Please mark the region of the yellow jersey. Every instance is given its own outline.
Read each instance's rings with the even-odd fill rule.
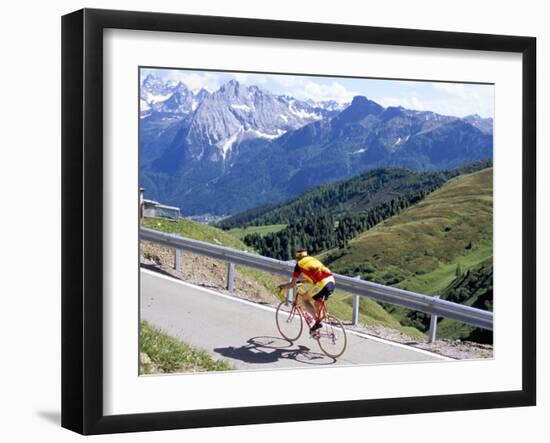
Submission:
[[[299,260],[296,264],[294,271],[293,277],[296,278],[301,274],[310,282],[314,284],[319,282],[328,277],[332,277],[332,272],[325,265],[315,258],[310,256],[306,256]]]

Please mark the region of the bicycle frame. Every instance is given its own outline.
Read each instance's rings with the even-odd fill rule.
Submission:
[[[326,305],[325,300],[313,301],[316,309],[316,316],[311,321],[311,314],[305,310],[301,303],[299,302],[299,298],[303,297],[307,292],[302,289],[300,284],[294,287],[295,291],[295,296],[292,302],[293,306],[292,311],[298,311],[299,315],[305,320],[306,324],[311,328],[313,321],[318,321],[322,322],[328,315],[328,311]],[[287,290],[286,299],[289,302],[289,293]],[[317,303],[319,303],[319,308],[317,311]],[[294,315],[291,311],[291,315]]]

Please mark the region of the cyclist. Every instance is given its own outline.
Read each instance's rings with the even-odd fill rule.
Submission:
[[[309,256],[307,250],[303,249],[296,250],[296,265],[290,282],[279,286],[280,289],[289,289],[295,285],[300,275],[303,275],[313,286],[309,291],[302,296],[302,302],[305,308],[315,319],[315,323],[310,329],[310,334],[322,327],[320,313],[322,306],[321,301],[327,299],[333,292],[335,288],[335,280],[330,270],[318,260],[313,257]],[[315,302],[315,306],[311,303],[312,298]]]

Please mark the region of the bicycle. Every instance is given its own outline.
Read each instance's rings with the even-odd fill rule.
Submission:
[[[302,333],[304,320],[308,326],[308,330],[314,324],[315,320],[308,312],[307,313],[298,301],[306,292],[299,283],[296,287],[294,300],[291,302],[288,298],[288,293],[284,300],[281,301],[276,310],[276,325],[282,337],[291,342],[298,340]],[[342,322],[335,317],[329,314],[324,300],[321,300],[321,307],[319,315],[322,320],[323,327],[316,330],[311,335],[317,342],[322,352],[329,357],[334,358],[340,357],[346,349],[347,343],[347,337]],[[281,296],[284,289],[279,290]]]

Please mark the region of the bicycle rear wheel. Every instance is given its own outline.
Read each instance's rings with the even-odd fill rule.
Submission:
[[[276,309],[276,324],[280,334],[287,340],[293,342],[299,338],[303,329],[303,321],[300,313],[293,303],[283,300]]]
[[[323,353],[329,357],[336,358],[342,355],[346,349],[347,343],[347,336],[342,322],[336,318],[330,315],[323,321],[323,327],[318,330],[318,334],[316,338]]]

